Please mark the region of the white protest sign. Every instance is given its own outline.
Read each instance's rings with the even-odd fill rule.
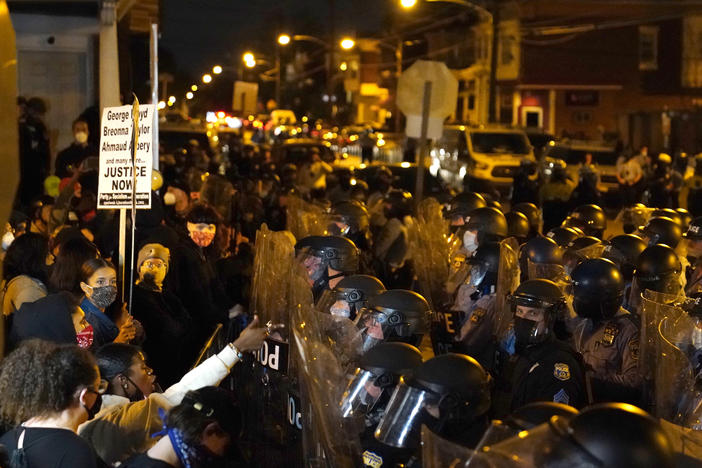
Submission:
[[[98,209],[132,208],[132,185],[134,180],[131,150],[133,141],[133,129],[132,106],[109,107],[103,110],[101,129],[98,195]],[[136,175],[136,207],[142,209],[151,208],[151,184],[153,161],[153,128],[155,105],[139,105],[138,137],[134,166]]]

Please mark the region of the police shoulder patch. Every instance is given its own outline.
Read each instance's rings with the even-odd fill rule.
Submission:
[[[364,466],[368,466],[372,468],[378,468],[382,467],[383,463],[383,458],[373,452],[367,450],[362,453]]]
[[[561,403],[569,406],[570,398],[568,394],[564,389],[560,389],[553,397],[553,401],[557,403]]]
[[[555,378],[562,381],[566,381],[570,379],[570,370],[568,365],[564,363],[555,363],[554,370],[553,374]]]
[[[637,360],[638,360],[639,356],[639,339],[631,339],[628,346],[631,354],[632,359]]]
[[[470,319],[471,322],[476,324],[480,323],[484,316],[486,312],[486,310],[482,308],[476,308],[473,312]]]

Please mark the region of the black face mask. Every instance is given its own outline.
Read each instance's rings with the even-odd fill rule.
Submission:
[[[533,334],[538,326],[538,322],[515,316],[514,321],[515,345],[515,349],[518,354],[521,354],[525,352],[529,345],[534,344]]]
[[[100,411],[102,403],[102,395],[98,393],[94,393],[96,394],[96,399],[93,405],[89,408],[81,403],[81,404],[86,411],[88,415],[88,420],[92,420],[97,414]]]

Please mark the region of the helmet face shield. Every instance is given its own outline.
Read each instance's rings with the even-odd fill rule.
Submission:
[[[388,322],[386,315],[373,309],[362,308],[357,315],[356,320],[356,326],[362,332],[363,350],[364,352],[370,349],[379,343],[385,341],[389,333],[391,325]]]
[[[470,276],[468,281],[470,285],[476,287],[480,285],[485,277],[488,271],[488,266],[484,263],[472,263],[470,267]]]
[[[426,416],[425,410],[432,408],[438,409],[439,397],[433,393],[410,386],[401,379],[391,397],[384,414],[375,431],[375,438],[384,444],[399,448],[419,446],[421,425]]]
[[[321,279],[327,270],[327,265],[315,250],[307,249],[298,254],[298,261],[305,269],[308,279],[308,283],[313,284],[320,279]]]
[[[344,295],[338,291],[332,290],[325,290],[322,295],[318,300],[316,304],[317,310],[323,313],[327,313],[333,315],[353,319],[352,312],[352,307],[347,300],[345,300]]]
[[[367,370],[357,368],[354,375],[349,381],[347,387],[342,396],[339,404],[341,409],[342,417],[347,418],[352,417],[358,414],[366,414],[372,410],[385,390],[384,388],[376,384],[378,376]]]

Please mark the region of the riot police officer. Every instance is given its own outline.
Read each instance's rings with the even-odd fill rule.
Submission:
[[[516,203],[512,208],[512,211],[516,212],[520,212],[526,216],[529,222],[530,230],[530,238],[541,234],[543,221],[541,211],[534,203],[526,202]]]
[[[462,192],[451,199],[445,216],[449,220],[451,232],[455,232],[461,226],[465,224],[466,218],[473,210],[488,206],[483,196],[474,192]]]
[[[459,288],[453,310],[458,313],[456,327],[460,326],[460,332],[457,337],[459,345],[455,347],[456,351],[474,357],[485,369],[492,370],[496,343],[493,334],[495,322],[496,305],[495,296],[500,259],[501,244],[497,242],[489,242],[479,246],[473,257],[468,261],[471,268],[468,283]]]
[[[565,221],[566,226],[572,226],[579,227],[586,235],[596,237],[602,240],[607,224],[606,217],[604,211],[597,205],[590,204],[588,205],[583,205],[576,208]]]
[[[532,239],[522,246],[520,250],[519,259],[521,280],[525,281],[535,274],[534,278],[538,277],[549,276],[540,274],[536,271],[529,272],[540,265],[560,265],[562,262],[563,251],[559,245],[553,240],[547,237],[537,236]]]
[[[525,243],[530,236],[530,228],[529,221],[523,213],[516,211],[509,211],[505,216],[508,228],[508,237],[515,237],[520,245]]]
[[[422,356],[417,348],[404,343],[388,342],[381,343],[364,354],[361,358],[355,372],[342,396],[339,404],[341,412],[343,418],[362,417],[364,421],[364,429],[361,435],[361,442],[363,449],[364,466],[373,466],[371,462],[376,456],[383,457],[372,450],[378,445],[374,438],[373,434],[384,413],[388,402],[401,376],[409,374],[422,364]],[[386,466],[390,464],[390,459],[384,461]],[[384,457],[387,458],[387,450]]]
[[[670,208],[655,208],[651,213],[649,218],[666,217],[671,219],[682,228],[687,226],[684,225],[683,214],[674,209]]]
[[[367,275],[352,275],[343,278],[331,291],[325,292],[317,304],[318,310],[337,316],[345,317],[351,320],[354,320],[358,312],[367,305],[368,300],[372,297],[376,296],[386,290],[381,281],[375,277]]]
[[[373,241],[373,269],[378,277],[390,288],[409,288],[414,274],[411,259],[408,255],[409,251],[409,240],[407,227],[411,220],[410,216],[413,211],[414,202],[411,193],[398,189],[391,189],[383,200],[385,222],[375,235]]]
[[[482,242],[497,241],[504,239],[508,235],[507,221],[503,213],[498,209],[491,207],[482,207],[474,210],[465,218],[463,226],[457,231],[457,235],[461,235],[463,249],[468,255],[472,255],[477,249]]]
[[[583,406],[587,401],[585,386],[584,368],[576,351],[569,345],[556,339],[553,327],[566,305],[564,294],[554,282],[544,279],[535,279],[523,282],[515,291],[511,299],[514,309],[514,321],[515,347],[518,357],[512,378],[512,397],[511,408],[515,409],[533,401],[551,401],[568,405],[578,408]]]
[[[576,347],[581,353],[590,373],[594,401],[623,401],[639,403],[642,378],[638,368],[640,325],[634,317],[621,307],[625,288],[624,279],[615,264],[610,259],[587,259],[574,269],[571,276],[573,284],[573,308],[579,317],[586,319],[579,327],[575,334]]]
[[[623,234],[614,237],[608,241],[603,252],[602,257],[613,261],[620,271],[623,277],[625,284],[624,308],[629,310],[628,301],[631,295],[631,290],[635,266],[639,256],[646,249],[646,243],[638,236],[631,234]]]
[[[357,328],[361,331],[364,350],[368,350],[383,341],[400,341],[416,346],[420,344],[424,334],[429,332],[430,308],[424,297],[412,291],[397,289],[383,292],[369,300],[366,307],[356,317]]]
[[[567,273],[569,273],[581,262],[586,258],[599,257],[604,247],[602,245],[600,239],[592,236],[583,236],[572,241],[566,248],[563,253],[563,264]]]
[[[308,281],[311,287],[315,301],[319,299],[325,290],[334,288],[343,277],[354,273],[358,270],[359,262],[359,251],[351,240],[338,236],[309,236],[302,239],[296,244],[295,249],[298,255],[302,255],[302,262],[307,273]]]
[[[559,416],[540,426],[506,440],[484,448],[482,453],[475,458],[476,466],[512,466],[511,460],[520,460],[519,466],[550,467],[569,467],[582,466],[648,468],[671,468],[676,466],[674,448],[659,421],[644,411],[631,405],[619,403],[607,403],[590,406],[568,420]]]
[[[564,248],[568,246],[571,242],[578,238],[583,236],[583,234],[578,232],[579,231],[571,227],[556,227],[550,230],[545,236],[555,241],[560,247]]]
[[[670,294],[679,294],[681,287],[681,283],[680,278],[682,270],[682,265],[675,251],[669,246],[662,244],[656,244],[645,249],[638,258],[634,275],[634,285],[632,288],[632,297],[629,298],[630,307],[638,307],[638,295],[642,293],[647,289],[652,291]]]
[[[362,252],[371,247],[370,224],[370,219],[368,211],[362,202],[354,200],[346,200],[334,204],[331,209],[333,224],[331,231],[336,235],[340,235],[350,239]]]
[[[381,445],[416,451],[419,447],[419,437],[422,424],[426,425],[428,429],[442,437],[469,447],[475,447],[487,426],[488,419],[487,414],[491,404],[489,374],[471,357],[455,354],[447,354],[432,358],[415,369],[413,373],[402,377],[375,432],[375,438]]]
[[[645,226],[640,229],[640,236],[649,246],[657,244],[665,244],[675,249],[682,238],[682,234],[680,224],[668,217],[651,217]]]

